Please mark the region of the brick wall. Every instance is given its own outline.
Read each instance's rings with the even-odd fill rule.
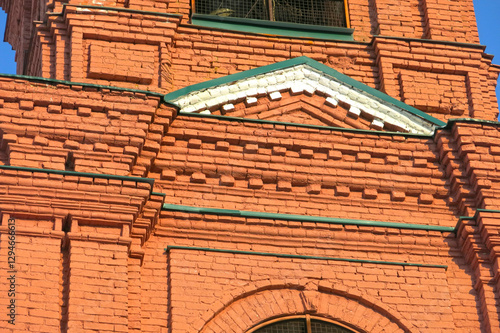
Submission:
[[[109,244],[89,241],[71,240],[69,251],[69,264],[67,332],[95,331],[106,332],[128,332],[128,275],[127,262],[128,257],[126,245]]]
[[[3,0],[0,4],[9,14],[7,38],[18,52],[19,73],[48,78],[0,77],[0,237],[1,280],[8,280],[8,219],[16,219],[16,327],[1,319],[0,326],[4,331],[77,332],[244,332],[271,319],[304,314],[334,320],[360,332],[497,332],[499,318],[498,208],[499,124],[484,120],[496,120],[498,108],[494,90],[499,69],[478,43],[472,1],[430,0],[348,0],[354,41],[253,34],[190,25],[190,2],[100,0],[32,2]],[[254,106],[236,102],[233,109],[213,108],[211,116],[178,114],[179,107],[165,102],[162,95],[190,85],[305,55],[449,123],[431,135],[411,135],[394,126],[377,133],[367,117],[348,117],[348,106],[329,107],[320,94],[283,92],[279,102],[260,95]],[[0,285],[0,305],[5,309],[11,300],[6,282]],[[456,117],[472,117],[476,120],[448,121]],[[312,125],[297,126],[282,121]]]
[[[54,225],[53,221],[34,220],[24,219],[17,216],[3,214],[3,226],[7,226],[7,219],[13,217],[16,221],[17,233],[16,237],[15,266],[16,273],[11,271],[6,264],[8,256],[8,234],[3,230],[1,237],[1,256],[4,260],[2,272],[0,276],[3,282],[0,289],[2,295],[0,303],[6,310],[11,298],[7,297],[10,290],[14,290],[16,303],[16,319],[15,332],[27,331],[46,332],[53,332],[60,329],[60,316],[61,284],[60,267],[61,263],[60,244],[60,238],[39,237],[35,232],[49,229]],[[12,325],[7,322],[7,312],[0,323],[1,330],[11,331]],[[11,289],[11,282],[15,284],[15,288]],[[14,280],[8,280],[14,275]]]
[[[150,185],[128,181],[26,171],[2,170],[1,212],[18,215],[20,230],[30,230],[31,235],[19,235],[19,258],[38,258],[19,265],[19,322],[23,329],[34,329],[40,325],[77,331],[81,329],[155,331],[171,328],[177,331],[217,331],[221,321],[246,330],[264,319],[258,319],[249,305],[244,323],[234,318],[244,302],[258,304],[261,297],[308,300],[272,310],[278,315],[308,312],[331,316],[360,330],[375,326],[424,331],[451,329],[455,331],[486,330],[496,324],[496,307],[490,305],[496,295],[496,280],[483,280],[489,274],[495,274],[496,261],[492,258],[484,272],[475,270],[474,256],[467,254],[475,237],[493,237],[496,220],[473,218],[459,223],[473,226],[459,231],[405,230],[396,228],[304,222],[283,219],[249,218],[168,210],[159,211],[161,203],[262,212],[370,220],[454,228],[460,215],[473,216],[477,209],[496,209],[496,123],[453,122],[433,136],[415,136],[300,127],[178,115],[173,107],[160,104],[157,97],[93,87],[59,87],[61,105],[57,108],[45,96],[55,91],[50,85],[4,80],[4,119],[2,143],[5,159],[20,166],[44,167],[25,162],[40,156],[87,156],[93,162],[101,151],[123,153],[128,144],[109,137],[109,141],[88,143],[75,124],[93,119],[99,124],[124,124],[132,119],[149,123],[147,135],[139,144],[127,173],[145,175],[155,180],[154,191],[163,195],[150,194]],[[334,262],[303,258],[293,259],[260,255],[180,249],[163,250],[170,245],[239,251],[448,266],[407,267],[396,264]],[[381,319],[375,323],[349,320],[343,309],[334,310],[324,304],[339,300]],[[36,306],[38,284],[46,296],[57,300],[57,308]],[[33,124],[21,131],[18,122],[49,119],[61,129]],[[53,160],[63,173],[82,164]],[[476,300],[486,307],[477,316]],[[87,105],[89,95],[100,106]],[[132,101],[139,100],[144,107],[136,109]],[[483,250],[495,253],[485,240]],[[23,306],[23,299],[32,297],[31,305]],[[199,297],[208,297],[194,305],[188,305]],[[48,251],[37,253],[41,243]],[[42,267],[44,275],[31,274]],[[8,95],[7,86],[18,93]],[[2,302],[9,301],[3,293]]]
[[[453,211],[447,198],[447,189],[432,140],[406,138],[393,136],[359,134],[313,129],[276,126],[261,124],[247,124],[218,120],[208,123],[202,118],[179,116],[171,126],[153,166],[151,175],[158,179],[156,184],[167,196],[169,203],[185,205],[198,205],[233,209],[252,210],[309,215],[320,215],[337,210],[339,217],[369,219],[378,216],[384,220],[454,225]],[[387,176],[383,171],[391,170],[394,177]],[[360,206],[371,207],[365,211]]]
[[[30,57],[26,60],[21,50],[28,50],[28,42],[21,45],[17,39],[11,43],[18,52],[19,73],[71,81],[86,82],[157,91],[164,93],[173,91],[189,85],[304,55],[330,66],[364,83],[381,90],[441,119],[466,116],[496,121],[499,109],[493,92],[499,69],[491,64],[491,58],[483,53],[484,47],[479,46],[472,1],[424,0],[385,1],[381,0],[348,1],[355,42],[332,41],[312,38],[295,38],[246,33],[189,25],[190,3],[186,1],[174,4],[160,1],[98,2],[75,1],[63,6],[59,2],[46,4],[48,8],[59,14],[48,16],[46,23],[39,23],[24,34],[31,43]],[[443,101],[426,102],[425,93],[418,98],[411,97],[425,84],[438,85],[441,93],[446,94]],[[8,17],[34,16],[29,6],[23,8],[5,1],[1,5],[10,13]],[[421,82],[419,87],[404,82],[416,75],[424,75],[414,82]],[[10,29],[19,29],[28,25],[23,21]],[[18,36],[22,31],[12,30],[6,36]],[[80,6],[109,6],[104,11],[91,7]],[[387,36],[397,39],[381,38]]]

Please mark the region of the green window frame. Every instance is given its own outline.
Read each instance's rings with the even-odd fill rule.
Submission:
[[[278,36],[300,37],[348,41],[353,41],[353,35],[354,29],[350,28],[349,14],[347,0],[338,0],[343,4],[344,18],[343,26],[337,26],[316,24],[308,19],[294,20],[292,16],[280,21],[269,4],[279,1],[307,1],[303,0],[248,0],[244,1],[232,0],[192,0],[192,10],[191,23],[198,26],[227,30]],[[268,11],[266,15],[251,15],[253,11],[252,7],[255,2],[252,1],[262,1],[260,8],[266,7]],[[325,3],[333,0],[307,0]],[[235,8],[239,6],[237,10],[230,9],[231,5]],[[239,3],[246,4],[246,7],[239,5]],[[300,8],[295,12],[303,12]],[[288,11],[293,13],[295,11],[289,9]]]
[[[349,28],[348,9],[347,0],[196,0],[193,9],[195,13],[223,17],[229,17],[245,19],[253,19],[269,21],[295,23],[309,25],[313,25]]]

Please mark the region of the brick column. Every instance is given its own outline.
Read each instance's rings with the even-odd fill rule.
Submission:
[[[422,38],[424,31],[423,24],[424,16],[419,5],[419,0],[372,0],[375,6],[378,26],[378,35],[401,37],[418,38]],[[403,8],[406,10],[401,10]]]
[[[448,0],[420,0],[424,13],[427,31],[425,37],[429,39],[463,42],[474,43],[479,43],[473,7],[472,0],[464,0],[460,1]]]

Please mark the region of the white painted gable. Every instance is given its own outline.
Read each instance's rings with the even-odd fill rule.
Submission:
[[[326,97],[326,103],[335,107],[339,101],[349,106],[349,114],[355,118],[363,114],[369,115],[373,121],[372,128],[383,129],[387,123],[405,129],[408,133],[423,134],[431,134],[439,125],[432,116],[422,116],[411,111],[411,107],[401,107],[391,102],[392,98],[377,91],[377,93],[388,98],[377,97],[368,91],[363,90],[363,85],[367,90],[371,89],[360,83],[355,87],[306,63],[301,63],[290,67],[278,69],[228,82],[187,93],[169,101],[180,107],[180,112],[210,114],[210,109],[221,108],[226,111],[233,109],[233,104],[246,99],[250,104],[257,97],[268,96],[272,100],[281,99],[281,92],[288,91],[293,95],[303,93],[309,95],[316,93]]]

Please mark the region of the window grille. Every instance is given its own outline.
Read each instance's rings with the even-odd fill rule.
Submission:
[[[346,16],[344,0],[195,0],[195,12],[199,14],[206,14],[226,17],[243,18],[295,23],[326,26],[346,27]]]
[[[340,324],[326,320],[312,317],[309,315],[299,315],[272,320],[266,323],[262,324],[251,330],[247,333],[355,333],[355,331],[349,329]]]
[[[307,333],[306,328],[306,324],[305,320],[298,319],[294,320],[288,320],[275,323],[262,328],[256,331],[255,333]]]

